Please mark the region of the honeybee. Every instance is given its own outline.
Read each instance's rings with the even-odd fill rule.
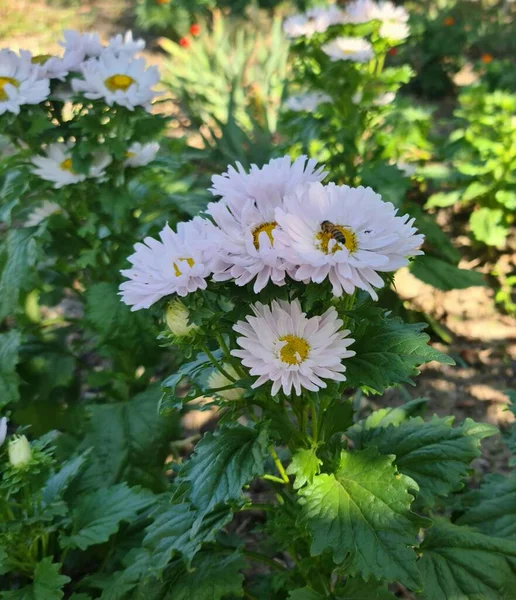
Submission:
[[[345,245],[345,237],[341,230],[337,226],[331,222],[326,220],[321,223],[321,228],[322,232],[330,235],[332,239],[340,243]]]

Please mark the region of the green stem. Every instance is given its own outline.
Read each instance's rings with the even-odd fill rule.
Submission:
[[[253,561],[262,563],[270,566],[278,570],[283,571],[287,571],[287,568],[277,562],[269,557],[265,555],[252,551],[244,550],[243,553],[246,557]]]
[[[239,362],[235,360],[231,353],[229,348],[224,339],[223,335],[219,333],[216,333],[216,338],[219,343],[221,349],[225,355],[228,361],[235,369],[238,374],[242,377],[246,377],[246,374],[241,367]]]
[[[281,482],[286,483],[290,483],[289,477],[288,476],[275,450],[272,444],[269,447],[269,451],[272,457],[276,467],[281,476],[283,481]]]
[[[285,484],[285,481],[282,479],[273,475],[266,474],[262,476],[262,480],[263,479],[275,482],[275,483],[279,483],[283,485]]]
[[[318,419],[317,412],[314,400],[310,397],[310,405],[312,420],[312,439],[314,444],[317,444],[318,438]]]
[[[209,350],[207,346],[203,344],[200,344],[200,347],[207,356],[208,358],[219,372],[232,382],[235,383],[236,379],[229,374],[217,360],[210,350]]]

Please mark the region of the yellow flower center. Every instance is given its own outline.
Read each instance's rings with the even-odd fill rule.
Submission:
[[[128,151],[125,153],[125,157],[128,159],[130,159],[136,156],[136,154],[134,152]]]
[[[331,246],[331,253],[333,254],[339,250],[342,250],[343,246],[347,248],[350,253],[356,252],[358,245],[356,236],[350,229],[336,224],[331,231],[326,230],[322,230],[315,236],[319,243],[319,248],[323,253],[328,254],[330,253],[329,246],[332,239],[336,242]]]
[[[189,266],[193,267],[195,263],[193,259],[191,258],[187,258],[179,257],[178,262],[182,261],[186,261]],[[173,264],[174,272],[177,278],[178,277],[182,275],[181,269],[180,271],[178,264],[175,261]]]
[[[306,340],[294,335],[288,334],[278,339],[281,342],[286,342],[281,348],[279,352],[279,357],[282,362],[291,365],[299,365],[306,359],[310,350],[310,347]]]
[[[60,167],[63,171],[64,170],[72,172],[72,160],[71,158],[67,158],[60,163]]]
[[[7,92],[3,89],[6,84],[9,84],[17,88],[20,86],[20,82],[17,80],[13,78],[0,76],[0,101],[6,101],[8,98]]]
[[[111,91],[114,92],[120,90],[125,91],[136,81],[131,77],[124,74],[116,74],[111,76],[104,81],[105,86]]]
[[[268,236],[272,246],[273,245],[274,239],[272,233],[275,228],[276,228],[277,224],[276,222],[267,222],[258,226],[254,229],[252,233],[253,237],[253,242],[256,249],[259,250],[259,237],[262,232],[265,232]]]
[[[41,54],[33,57],[32,56],[31,63],[33,64],[44,65],[52,56],[48,54]]]

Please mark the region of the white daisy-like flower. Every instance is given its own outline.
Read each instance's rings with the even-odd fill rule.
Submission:
[[[332,101],[330,96],[321,92],[310,92],[308,93],[291,96],[284,102],[284,108],[296,112],[315,112],[320,105],[326,103],[331,103]]]
[[[333,4],[326,8],[313,8],[302,14],[298,14],[287,18],[283,24],[283,29],[286,35],[290,38],[295,38],[303,36],[310,38],[314,33],[321,33],[327,30],[332,25],[344,22],[344,13]]]
[[[406,215],[402,217],[397,216],[397,209],[390,203],[385,202],[371,188],[340,186],[333,184],[325,186],[315,183],[297,189],[295,194],[285,198],[284,207],[276,210],[276,220],[280,227],[277,234],[278,246],[285,249],[283,255],[289,264],[297,267],[293,277],[302,281],[320,283],[328,277],[332,285],[334,295],[352,294],[356,288],[367,291],[374,300],[378,297],[373,287],[382,287],[384,283],[378,272],[391,272],[408,264],[408,258],[423,253],[419,248],[425,239],[413,225],[415,220]]]
[[[78,183],[83,181],[88,178],[95,178],[100,179],[105,176],[105,169],[112,162],[112,158],[105,152],[98,152],[93,155],[93,159],[88,174],[74,172],[72,164],[72,150],[74,146],[73,142],[66,143],[55,143],[49,144],[45,151],[47,156],[36,156],[31,161],[35,168],[31,170],[41,178],[54,183],[54,188],[58,189],[64,186]]]
[[[42,205],[32,211],[28,218],[24,223],[24,227],[34,227],[38,225],[43,221],[53,214],[60,210],[60,206],[52,201],[45,200]]]
[[[158,94],[151,88],[159,82],[159,70],[153,66],[147,68],[145,60],[141,58],[136,59],[124,54],[117,54],[110,52],[106,52],[97,58],[89,60],[83,63],[81,69],[84,79],[73,79],[72,87],[75,92],[80,92],[90,99],[98,99],[103,98],[108,105],[118,104],[132,111],[137,106],[143,106],[149,110],[152,99]]]
[[[133,36],[132,31],[127,31],[124,35],[118,34],[110,39],[106,49],[107,51],[111,51],[117,54],[126,54],[133,55],[143,50],[146,45],[144,39],[134,39]]]
[[[212,192],[222,196],[222,201],[208,204],[207,212],[211,215],[219,229],[218,234],[219,248],[212,264],[214,281],[224,281],[233,279],[237,285],[242,286],[254,280],[254,290],[257,294],[271,281],[277,285],[284,285],[286,273],[286,264],[276,243],[277,224],[275,220],[275,209],[281,206],[285,194],[293,192],[299,184],[321,180],[326,174],[321,167],[316,169],[316,162],[303,156],[292,163],[289,156],[278,159],[274,159],[260,169],[254,164],[248,174],[237,162],[238,171],[231,167],[221,176],[214,176]]]
[[[322,46],[323,52],[329,56],[332,61],[336,61],[343,60],[362,63],[370,61],[375,55],[373,48],[370,42],[363,38],[343,37],[339,37]]]
[[[0,446],[3,444],[6,438],[7,434],[7,422],[8,422],[6,417],[2,417],[2,419],[0,419]]]
[[[124,162],[124,166],[129,167],[138,167],[145,166],[154,160],[160,148],[159,143],[153,142],[142,144],[134,141],[129,147],[126,153],[126,159]]]
[[[350,330],[341,330],[343,323],[333,306],[322,315],[309,318],[302,311],[299,301],[290,303],[283,301],[275,301],[269,306],[258,303],[252,306],[254,316],[248,316],[245,321],[239,321],[232,328],[243,337],[237,338],[237,343],[242,349],[232,351],[231,354],[241,359],[244,366],[250,369],[250,374],[259,378],[251,387],[255,388],[269,381],[273,382],[271,394],[275,396],[282,387],[284,394],[289,395],[293,389],[298,397],[302,392],[302,387],[313,392],[328,385],[323,380],[344,381],[346,368],[342,363],[343,359],[354,356],[356,352],[346,349],[355,341],[348,337]]]
[[[63,31],[64,41],[59,42],[59,45],[63,47],[65,55],[72,55],[77,57],[78,62],[81,62],[87,58],[96,57],[103,53],[104,47],[100,40],[98,33],[82,33],[75,30],[68,29]]]
[[[356,24],[369,22],[373,20],[380,20],[381,24],[379,32],[381,37],[396,40],[402,40],[409,36],[409,29],[407,24],[409,16],[406,10],[401,6],[395,6],[392,2],[388,1],[375,2],[374,0],[355,0],[345,7],[345,21]]]
[[[177,224],[177,234],[167,225],[159,234],[161,241],[148,237],[141,243],[135,244],[135,253],[127,258],[133,267],[120,272],[130,280],[121,284],[119,293],[124,303],[132,307],[132,311],[148,308],[162,298],[174,294],[183,297],[198,289],[207,289],[206,279],[211,273],[209,262],[215,248],[213,236],[213,223],[196,216],[192,221]]]
[[[31,61],[31,53],[22,50],[19,55],[7,49],[1,49],[0,54],[0,115],[9,112],[19,114],[21,105],[38,104],[46,100],[50,92],[50,84],[49,79],[40,79],[38,69]]]

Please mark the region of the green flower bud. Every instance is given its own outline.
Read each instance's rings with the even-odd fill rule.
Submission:
[[[31,460],[32,454],[30,445],[26,437],[24,435],[15,437],[9,442],[8,451],[9,460],[11,465],[16,468],[20,468],[26,465]]]
[[[216,389],[228,386],[233,383],[224,375],[215,369],[210,375],[207,381],[207,384],[210,389]],[[242,388],[232,388],[234,389],[223,390],[215,393],[219,396],[227,400],[234,401],[243,397],[245,390]],[[222,368],[230,375],[236,379],[240,378],[233,366],[227,363],[225,363]]]
[[[198,326],[193,324],[188,324],[189,311],[186,307],[180,300],[177,299],[170,302],[168,305],[166,313],[166,321],[170,330],[175,336],[180,337],[188,336],[196,330],[198,329]]]

